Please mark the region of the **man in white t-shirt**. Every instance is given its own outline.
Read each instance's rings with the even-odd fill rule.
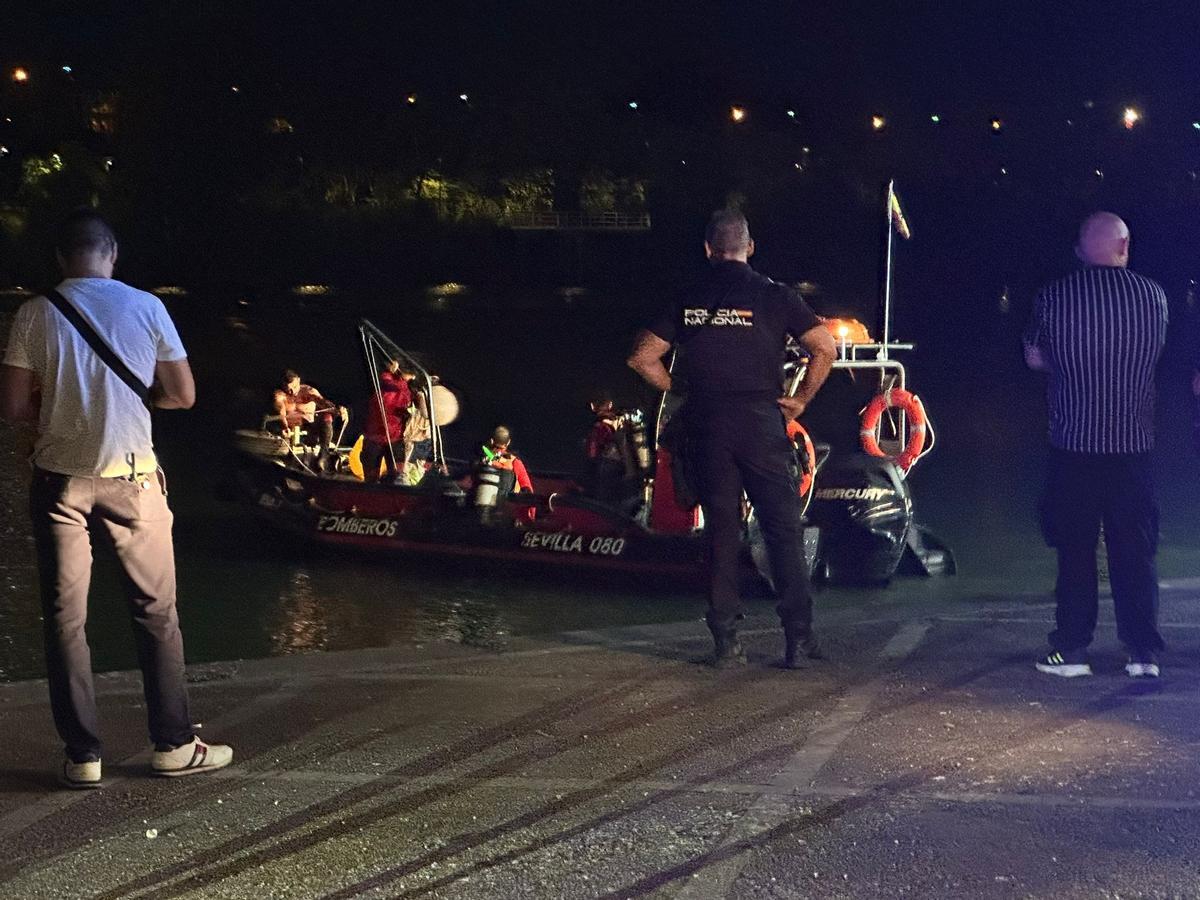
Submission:
[[[121,566],[143,678],[155,772],[170,776],[212,771],[232,761],[231,747],[206,744],[195,738],[185,685],[184,654],[176,609],[174,557],[165,483],[151,440],[151,415],[140,396],[103,361],[84,337],[47,298],[38,296],[22,305],[15,318],[0,373],[0,419],[37,423],[30,505],[41,586],[47,670],[54,721],[66,748],[59,780],[73,789],[101,786],[101,741],[85,630],[93,538],[112,547]],[[86,208],[70,215],[61,225],[55,247],[64,279],[56,289],[142,383],[151,387],[151,402],[160,409],[188,409],[194,404],[195,387],[186,354],[170,317],[158,299],[112,278],[118,248],[113,230],[99,214]]]

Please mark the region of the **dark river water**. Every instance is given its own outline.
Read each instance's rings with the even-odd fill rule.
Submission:
[[[164,296],[189,350],[200,397],[193,411],[156,413],[156,440],[170,477],[176,522],[180,607],[189,659],[199,661],[432,641],[453,641],[501,649],[512,636],[702,616],[703,596],[675,585],[469,566],[424,559],[343,557],[292,544],[213,494],[234,428],[255,426],[269,407],[270,393],[283,367],[294,368],[329,397],[353,409],[351,432],[362,419],[368,386],[356,324],[364,315],[425,360],[461,396],[463,415],[445,431],[449,452],[464,454],[498,422],[512,427],[516,449],[532,470],[570,471],[578,467],[592,389],[606,386],[623,404],[652,409],[653,399],[622,365],[631,335],[663,299],[653,295],[602,296],[581,291],[490,291],[478,286],[447,285],[397,296],[346,293],[208,296],[190,293]],[[908,358],[910,385],[920,393],[937,428],[939,447],[910,476],[919,518],[955,549],[961,570],[951,585],[913,582],[900,587],[910,591],[984,591],[994,594],[1050,588],[1054,561],[1039,539],[1033,512],[1042,475],[1045,418],[1039,380],[1020,365],[1019,336],[1023,322],[991,297],[908,313],[898,336],[920,344]],[[1200,508],[1191,430],[1189,310],[1181,310],[1160,373],[1158,477],[1163,510],[1161,570],[1167,578],[1200,574]],[[0,428],[0,680],[41,676],[40,621],[25,510],[26,467],[22,435]],[[98,670],[135,666],[128,624],[110,564],[99,562],[94,581],[88,629]],[[871,383],[836,372],[812,413],[812,431],[835,442],[852,434]],[[854,602],[863,594],[827,587],[818,603]],[[18,297],[0,298],[0,334],[5,334]]]

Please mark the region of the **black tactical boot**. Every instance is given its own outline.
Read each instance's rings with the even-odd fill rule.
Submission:
[[[804,669],[806,660],[818,660],[826,658],[816,638],[810,630],[796,630],[786,629],[785,634],[785,650],[783,662],[783,667],[789,669]]]
[[[725,669],[745,665],[747,661],[744,649],[737,637],[735,628],[730,628],[713,629],[714,641],[714,649],[713,666],[718,669]]]

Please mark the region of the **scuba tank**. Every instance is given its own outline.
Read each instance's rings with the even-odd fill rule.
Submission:
[[[486,463],[482,463],[476,467],[474,475],[474,505],[479,511],[481,519],[490,519],[491,514],[498,502],[501,480],[501,471]]]
[[[625,426],[635,466],[639,474],[647,474],[651,469],[651,455],[647,437],[647,431],[643,415],[639,409],[624,414]]]

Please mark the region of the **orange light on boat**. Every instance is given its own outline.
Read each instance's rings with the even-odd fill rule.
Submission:
[[[730,107],[730,118],[735,123],[741,123],[746,119],[747,113],[744,107],[735,105]]]
[[[30,76],[28,70],[23,67],[17,67],[12,70],[11,75],[12,81],[19,83],[24,83],[28,81]]]
[[[872,343],[872,339],[865,325],[857,319],[849,318],[827,318],[822,320],[825,326],[839,343],[849,344]]]

